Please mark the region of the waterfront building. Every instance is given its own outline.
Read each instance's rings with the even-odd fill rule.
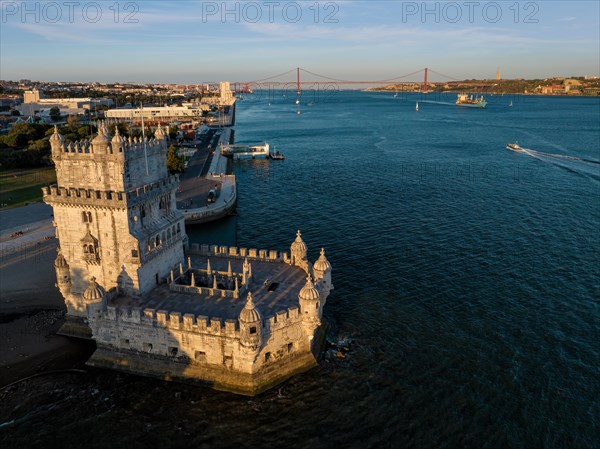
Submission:
[[[54,107],[58,107],[63,114],[82,114],[87,110],[91,110],[98,106],[104,106],[111,107],[113,103],[112,99],[102,98],[44,98],[38,89],[24,91],[24,97],[23,104],[17,108],[22,115],[34,115],[49,110]]]
[[[205,382],[216,388],[247,394],[256,394],[296,373],[314,367],[325,332],[321,321],[324,306],[332,288],[331,266],[323,250],[314,265],[307,260],[307,247],[298,231],[289,253],[273,250],[188,244],[182,213],[174,206],[178,178],[168,175],[166,168],[167,136],[160,126],[152,139],[125,139],[117,133],[112,137],[102,122],[93,140],[67,144],[56,128],[50,140],[57,174],[57,184],[44,189],[44,201],[54,208],[54,223],[60,247],[55,263],[57,285],[65,299],[68,318],[60,333],[96,340],[97,348],[88,364],[162,378]]]

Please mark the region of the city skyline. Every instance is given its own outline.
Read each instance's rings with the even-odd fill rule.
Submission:
[[[223,80],[252,81],[287,71],[297,66],[335,78],[357,80],[378,80],[404,75],[427,67],[447,75],[447,79],[431,76],[433,82],[455,79],[494,78],[498,66],[504,78],[541,78],[557,76],[598,76],[599,57],[598,2],[393,2],[389,1],[293,2],[24,2],[2,1],[1,53],[0,78],[51,81],[145,82],[196,83]]]

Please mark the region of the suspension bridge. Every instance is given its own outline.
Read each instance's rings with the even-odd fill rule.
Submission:
[[[296,67],[285,72],[275,75],[252,81],[236,82],[232,83],[236,92],[247,92],[254,89],[271,88],[283,87],[288,88],[295,85],[299,96],[304,87],[318,88],[322,87],[340,85],[370,85],[374,86],[383,85],[390,85],[404,83],[420,83],[422,78],[422,92],[427,94],[430,73],[442,81],[435,81],[436,82],[459,81],[458,79],[438,72],[428,68],[424,68],[405,74],[385,79],[371,80],[351,80],[332,77],[320,74],[304,69],[300,67]]]

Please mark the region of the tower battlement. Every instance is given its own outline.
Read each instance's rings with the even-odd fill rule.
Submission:
[[[103,190],[126,191],[149,184],[165,178],[169,177],[165,162],[167,150],[166,134],[162,128],[158,128],[153,138],[125,138],[120,135],[117,128],[115,135],[111,136],[105,124],[101,122],[98,127],[98,134],[92,139],[67,143],[56,127],[50,139],[52,159],[56,166],[57,184],[64,187],[77,186]]]

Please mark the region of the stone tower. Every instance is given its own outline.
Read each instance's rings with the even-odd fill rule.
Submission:
[[[112,137],[104,123],[99,123],[97,135],[90,141],[67,143],[56,128],[50,139],[58,184],[44,188],[44,201],[53,207],[55,229],[61,247],[55,263],[58,286],[65,299],[68,316],[82,324],[91,295],[84,295],[92,277],[95,288],[105,291],[108,299],[117,294],[144,295],[165,279],[173,268],[183,262],[184,246],[187,242],[183,215],[176,209],[175,194],[179,181],[177,176],[169,176],[166,165],[167,142],[165,132],[159,127],[152,139],[126,139],[117,132]],[[77,334],[79,330],[73,329],[63,332]]]

